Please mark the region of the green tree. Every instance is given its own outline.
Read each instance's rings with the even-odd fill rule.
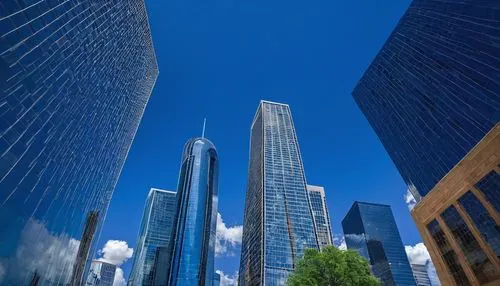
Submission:
[[[368,263],[369,262],[357,253],[351,250],[343,251],[331,246],[325,248],[320,252],[314,249],[307,249],[302,259],[299,260],[296,268],[293,273],[288,277],[288,286],[372,286],[376,286],[380,285],[378,279],[371,275]]]

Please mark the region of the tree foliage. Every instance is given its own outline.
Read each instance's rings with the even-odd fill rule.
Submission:
[[[315,286],[379,286],[379,280],[372,276],[369,268],[368,261],[357,253],[351,250],[343,251],[331,246],[325,248],[320,252],[314,249],[307,249],[302,259],[300,259],[294,272],[288,277],[288,286],[302,286],[306,285]]]

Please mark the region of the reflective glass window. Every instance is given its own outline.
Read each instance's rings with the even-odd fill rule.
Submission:
[[[491,203],[498,212],[500,212],[500,176],[496,171],[492,171],[489,173],[478,182],[474,186],[481,191],[489,202]]]
[[[485,208],[478,199],[472,192],[468,191],[467,193],[460,198],[459,202],[475,224],[476,227],[481,234],[484,239],[494,251],[499,258],[500,256],[500,226],[496,224],[496,223]]]
[[[435,243],[448,269],[456,284],[460,286],[469,286],[470,284],[466,275],[462,267],[458,261],[457,256],[455,252],[451,247],[446,237],[437,220],[434,220],[426,226]]]
[[[497,278],[499,278],[496,268],[486,255],[462,218],[454,206],[451,206],[441,214],[441,216],[450,230],[465,256],[475,275],[481,283],[487,283],[493,281]]]

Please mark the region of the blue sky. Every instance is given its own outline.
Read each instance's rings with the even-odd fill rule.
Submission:
[[[391,204],[404,244],[413,245],[421,241],[404,201],[406,187],[380,142],[352,98],[351,91],[377,53],[408,6],[410,0],[362,1],[307,1],[261,0],[245,1],[223,0],[204,1],[190,0],[146,0],[160,74],[112,199],[100,239],[100,247],[109,239],[123,240],[134,246],[147,193],[151,187],[175,190],[177,181],[182,148],[187,139],[201,134],[203,118],[207,118],[206,136],[216,144],[220,158],[219,210],[227,226],[242,225],[248,161],[249,131],[252,118],[261,99],[288,103],[292,110],[308,183],[325,186],[334,233],[341,233],[341,221],[354,200]],[[237,246],[228,254],[216,258],[217,269],[233,274],[239,265],[239,250]],[[131,265],[130,261],[123,265],[127,278]]]

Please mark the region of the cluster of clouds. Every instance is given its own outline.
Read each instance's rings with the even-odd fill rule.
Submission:
[[[408,189],[406,193],[404,198],[409,210],[411,211],[415,206],[417,202],[416,201],[416,200],[412,194],[409,189]]]
[[[215,250],[215,256],[233,256],[234,254],[233,249],[236,247],[241,245],[242,240],[243,226],[239,225],[228,227],[224,222],[220,213],[218,213],[217,216],[216,239]]]
[[[224,274],[224,272],[220,270],[217,270],[216,273],[218,273],[220,276],[220,285],[223,286],[237,286],[238,284],[238,272],[237,272],[233,275],[228,275]]]
[[[98,251],[98,253],[101,257],[97,260],[117,265],[115,275],[114,282],[113,286],[126,286],[126,281],[123,270],[120,266],[128,260],[133,256],[133,248],[129,248],[126,241],[116,240],[108,240],[105,244],[103,248]]]

